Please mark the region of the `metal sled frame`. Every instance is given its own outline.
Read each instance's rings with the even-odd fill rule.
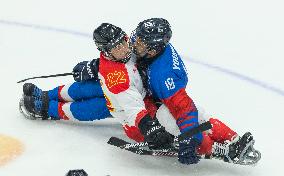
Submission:
[[[261,153],[259,151],[255,150],[253,146],[254,146],[255,140],[252,140],[245,148],[241,153],[239,159],[236,163],[236,164],[245,165],[253,165],[257,163],[261,158]]]
[[[31,113],[27,111],[24,105],[24,100],[22,97],[19,103],[19,111],[23,114],[25,118],[32,120],[34,120],[38,118],[39,116],[35,114]]]

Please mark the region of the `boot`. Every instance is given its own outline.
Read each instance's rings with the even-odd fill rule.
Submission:
[[[43,94],[43,91],[35,85],[31,83],[25,83],[23,86],[23,91],[24,95],[28,96],[32,96],[41,98]]]
[[[238,136],[231,141],[225,141],[224,143],[220,143],[214,142],[213,146],[212,147],[212,153],[213,157],[222,159],[226,162],[232,162],[236,161],[240,159],[240,155],[244,150],[249,143],[253,140],[253,137],[251,133],[250,132],[246,132],[241,138],[239,137]]]
[[[24,94],[23,101],[23,105],[25,109],[29,114],[30,115],[34,117],[43,119],[43,120],[48,118],[48,109],[49,103],[47,93],[44,92],[42,95],[42,97],[40,98],[32,96],[25,96]]]

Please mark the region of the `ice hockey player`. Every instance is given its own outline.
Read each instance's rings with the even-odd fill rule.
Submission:
[[[131,36],[131,42],[133,46],[133,50],[137,57],[138,68],[141,74],[145,88],[153,96],[155,100],[165,105],[169,110],[175,120],[178,127],[181,133],[188,131],[199,125],[198,115],[198,111],[193,101],[186,91],[185,89],[188,81],[188,74],[181,58],[173,46],[169,42],[172,36],[172,31],[170,25],[167,20],[160,18],[152,18],[140,22],[136,29],[134,31]],[[209,154],[223,156],[225,161],[228,161],[228,157],[224,157],[224,155],[229,155],[229,160],[233,160],[237,158],[241,151],[253,140],[253,136],[248,132],[241,137],[234,131],[217,119],[211,117],[209,120],[213,127],[208,135],[200,133],[194,136],[186,142],[180,142],[179,147],[179,162],[186,164],[193,164],[199,162],[198,154]],[[221,150],[221,145],[228,147]],[[158,116],[156,117],[160,120]]]
[[[104,23],[94,30],[93,38],[97,47],[100,52],[100,58],[89,61],[81,62],[75,66],[73,70],[74,74],[74,78],[77,82],[70,85],[59,86],[49,91],[43,91],[33,84],[29,83],[23,85],[24,96],[23,101],[24,108],[30,113],[34,114],[39,118],[45,119],[50,117],[55,120],[63,119],[68,120],[76,119],[81,121],[86,120],[93,120],[106,118],[110,114],[114,117],[119,118],[128,137],[137,141],[142,141],[146,140],[153,148],[165,147],[172,142],[172,137],[159,123],[150,110],[155,105],[146,96],[140,75],[135,65],[135,57],[132,55],[127,35],[121,28],[108,23]]]

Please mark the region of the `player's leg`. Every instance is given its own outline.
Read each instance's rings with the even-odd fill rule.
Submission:
[[[49,103],[48,115],[53,119],[56,120],[65,120],[90,121],[103,119],[108,117],[111,116],[109,111],[106,105],[106,102],[104,98],[93,98],[87,100],[72,102],[60,102],[52,100]]]
[[[23,91],[25,96],[31,96],[41,98],[44,93],[47,93],[49,100],[55,100],[65,102],[71,102],[84,99],[88,99],[96,97],[104,97],[103,92],[101,88],[100,83],[99,81],[88,81],[84,82],[75,82],[71,84],[63,85],[57,87],[53,89],[48,91],[44,91],[35,85],[31,83],[25,83],[23,86]]]
[[[210,118],[209,120],[212,125],[212,129],[207,133],[208,137],[207,141],[211,140],[211,142],[207,142],[203,145],[200,147],[206,149],[207,147],[207,152],[204,153],[205,150],[200,150],[202,154],[204,154],[208,155],[211,148],[211,155],[214,157],[218,157],[222,159],[227,162],[232,162],[238,160],[240,160],[240,157],[241,153],[250,148],[248,147],[253,145],[253,137],[251,133],[249,132],[245,133],[243,136],[239,136],[236,132],[229,127],[218,119],[214,118]]]
[[[209,134],[210,138],[216,142],[224,143],[222,142],[226,141],[231,141],[238,137],[238,134],[229,127],[219,120],[220,119],[214,118],[210,118],[209,120],[212,125],[212,129],[211,129]]]
[[[55,100],[50,101],[47,97],[47,93],[44,93],[42,98],[31,96],[24,96],[20,103],[21,112],[29,119],[48,119],[59,120],[61,119],[68,120],[76,119],[80,121],[88,121],[106,118],[111,115],[110,114],[106,105],[106,101],[104,97],[100,98],[94,98],[73,102],[62,102]]]
[[[84,82],[75,82],[71,84],[59,86],[47,92],[50,99],[51,100],[55,100],[65,102],[72,102],[85,99],[89,99],[97,97],[99,97],[103,98],[104,96],[101,86],[99,81],[88,81]]]

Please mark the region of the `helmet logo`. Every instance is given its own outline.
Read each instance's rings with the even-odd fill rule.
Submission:
[[[149,22],[144,23],[145,28],[152,27],[153,25],[153,23],[149,21]]]
[[[137,38],[136,30],[134,30],[131,34],[130,38],[130,42],[133,44],[136,42]]]

